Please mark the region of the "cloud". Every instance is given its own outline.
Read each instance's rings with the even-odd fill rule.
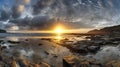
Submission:
[[[19,5],[23,4],[21,5],[26,5],[30,3],[32,1],[30,0],[15,0],[15,4],[17,5],[21,4]]]
[[[111,0],[107,0],[109,1],[103,0],[69,0],[33,0],[15,0],[15,3],[12,8],[10,14],[12,14],[12,20],[10,17],[11,22],[9,23],[13,23],[18,26],[21,27],[20,29],[25,28],[23,29],[45,29],[49,28],[48,29],[56,24],[57,21],[62,21],[62,24],[65,25],[70,28],[95,28],[104,27],[110,25],[114,25],[118,24],[114,22],[116,22],[120,23],[118,21],[120,17],[119,11],[120,11],[118,8],[120,8],[119,1],[120,3],[120,1],[116,0],[117,1]],[[10,12],[7,13],[7,11],[4,16],[6,16],[6,18],[9,18],[9,15],[6,15]],[[23,28],[25,27],[23,26],[27,26],[28,27]],[[2,14],[4,14],[3,12]],[[35,3],[32,3],[33,2]]]
[[[37,16],[33,18],[26,17],[26,18],[19,19],[11,20],[12,23],[16,24],[22,28],[20,29],[49,29],[51,26],[52,28],[52,26],[54,23],[54,19],[50,19],[49,17],[45,16]]]

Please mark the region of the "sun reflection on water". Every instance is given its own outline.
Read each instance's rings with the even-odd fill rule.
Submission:
[[[59,36],[56,36],[57,41],[58,40],[62,40],[62,36],[61,35],[57,35]]]

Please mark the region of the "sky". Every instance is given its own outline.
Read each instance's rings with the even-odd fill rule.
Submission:
[[[0,10],[5,4],[11,6],[12,6],[14,1],[12,0],[0,0]]]
[[[52,29],[55,25],[60,24],[61,24],[68,28],[73,29],[88,29],[97,28],[101,28],[109,26],[119,25],[120,24],[119,19],[120,21],[120,0],[0,0],[0,23],[1,23],[0,27],[1,29],[10,30],[35,30],[48,29]]]

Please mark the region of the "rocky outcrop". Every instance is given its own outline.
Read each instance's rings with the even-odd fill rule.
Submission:
[[[24,59],[19,59],[21,58],[17,59],[18,58],[14,59],[12,59],[16,57],[14,57],[12,58],[8,56],[1,56],[3,60],[0,60],[0,67],[50,67],[50,65],[46,63],[41,61],[40,63],[36,63],[28,61]]]
[[[95,29],[96,30],[92,30],[86,33],[90,34],[109,34],[111,32],[108,31]]]
[[[6,33],[6,31],[1,29],[0,28],[0,33]]]
[[[63,62],[63,67],[101,67],[102,66],[101,63],[98,62],[94,59],[89,59],[83,56],[76,57],[76,56],[71,55],[69,56],[64,57]]]
[[[109,61],[106,65],[106,67],[120,67],[120,61]]]
[[[92,30],[87,33],[90,34],[119,34],[120,32],[120,25],[115,26],[107,27],[106,27],[99,30],[97,29]]]

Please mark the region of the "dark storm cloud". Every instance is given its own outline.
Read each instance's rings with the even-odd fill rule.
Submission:
[[[9,19],[11,15],[11,11],[7,4],[6,4],[3,6],[2,7],[0,10],[0,20],[4,21],[2,20],[8,20]]]
[[[9,10],[7,10],[3,9],[2,11],[1,9],[1,16],[0,20],[8,20],[10,18],[10,14]]]
[[[49,17],[45,16],[37,16],[33,18],[31,18],[27,17],[23,19],[17,19],[9,21],[12,22],[16,24],[18,25],[16,26],[21,26],[22,28],[20,29],[26,29],[26,26],[28,30],[28,28],[31,29],[47,29],[53,26],[54,22],[54,19],[50,19]]]
[[[23,11],[19,11],[19,7],[20,6],[13,6],[12,9],[12,17],[15,18],[19,18],[22,12]],[[23,10],[21,7],[20,9]]]
[[[31,0],[14,0],[15,3],[11,9],[12,11],[12,17],[15,18],[19,18],[24,10],[25,10],[25,6],[29,4]]]
[[[34,8],[33,12],[34,10],[34,14],[36,14],[40,13],[42,9],[50,5],[53,0],[38,0],[34,6],[33,4],[33,10]]]

